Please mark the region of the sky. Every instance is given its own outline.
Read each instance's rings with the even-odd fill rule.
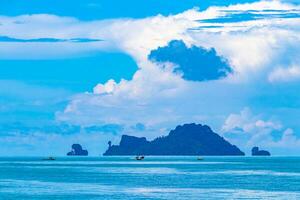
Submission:
[[[261,1],[249,0],[188,0],[184,1],[160,0],[130,0],[126,1],[82,0],[75,1],[67,0],[2,0],[0,4],[0,141],[1,147],[0,156],[45,156],[50,155],[61,156],[66,154],[74,143],[79,143],[94,156],[102,155],[108,146],[107,142],[111,140],[113,144],[118,144],[122,134],[146,137],[150,140],[159,136],[166,135],[179,124],[190,123],[207,124],[216,132],[237,146],[248,155],[253,145],[268,150],[274,155],[300,155],[300,2],[296,0],[265,0]]]

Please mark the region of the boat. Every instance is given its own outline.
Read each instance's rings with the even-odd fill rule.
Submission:
[[[146,157],[142,156],[136,156],[136,158],[134,159],[138,160],[142,160]]]
[[[203,160],[203,158],[201,157],[197,157],[197,160]]]
[[[55,158],[50,156],[50,157],[42,159],[45,160],[50,161],[57,160]]]

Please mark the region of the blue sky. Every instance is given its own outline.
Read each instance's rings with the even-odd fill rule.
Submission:
[[[166,134],[178,124],[195,122],[209,125],[217,132],[248,153],[251,147],[255,145],[268,149],[278,155],[300,155],[300,113],[299,106],[300,60],[298,55],[300,51],[300,4],[294,0],[277,0],[255,1],[251,0],[211,1],[190,0],[184,1],[157,0],[147,1],[134,0],[126,1],[62,1],[56,0],[36,1],[3,0],[0,6],[0,142],[3,147],[0,155],[64,155],[69,149],[72,143],[80,143],[89,149],[92,155],[99,155],[106,149],[108,140],[118,143],[121,134],[129,134],[151,138]]]

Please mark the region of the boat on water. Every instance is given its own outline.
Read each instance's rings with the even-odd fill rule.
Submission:
[[[197,160],[203,160],[203,158],[201,157],[197,157]]]
[[[142,156],[136,156],[136,158],[134,159],[138,160],[142,160],[146,157]]]
[[[53,157],[51,156],[47,158],[42,159],[45,160],[50,161],[57,160]]]

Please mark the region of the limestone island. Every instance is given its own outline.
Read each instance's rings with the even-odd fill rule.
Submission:
[[[157,138],[152,141],[147,141],[145,137],[140,137],[142,138],[132,136],[124,135],[122,137],[119,145],[111,145],[111,142],[108,143],[109,147],[103,155],[105,156],[120,155],[175,155],[182,156],[195,155],[218,156],[244,156],[245,154],[236,146],[231,144],[222,137],[212,131],[210,127],[206,125],[191,123],[193,124],[185,124],[181,126],[177,126],[175,130],[171,130],[168,136],[160,137]]]
[[[252,156],[271,156],[270,152],[269,152],[265,150],[259,150],[259,148],[257,147],[253,147],[252,150]]]
[[[87,150],[83,150],[81,145],[79,144],[73,144],[72,146],[72,150],[66,154],[68,155],[66,156],[88,156],[88,152]]]

